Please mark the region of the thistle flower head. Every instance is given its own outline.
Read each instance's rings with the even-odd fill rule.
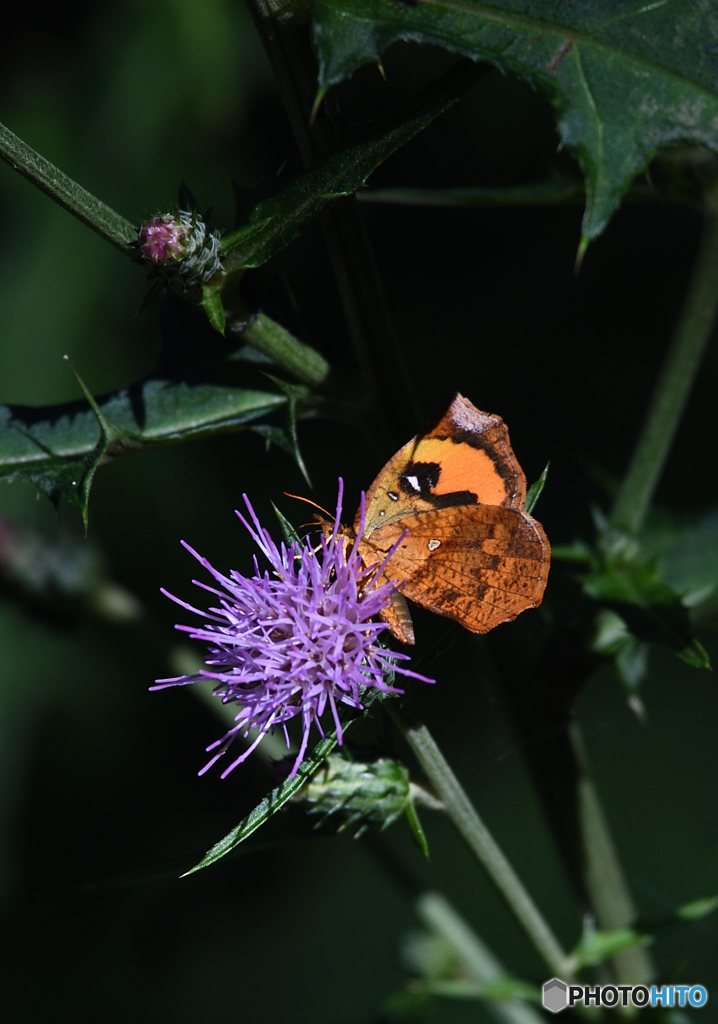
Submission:
[[[203,627],[178,625],[179,629],[208,644],[206,669],[195,675],[158,680],[154,689],[194,683],[208,678],[218,681],[214,692],[225,703],[238,704],[234,727],[206,750],[215,752],[201,774],[223,755],[234,738],[258,732],[243,752],[223,771],[222,778],[248,757],[266,734],[282,727],[289,747],[286,723],[299,715],[303,734],[291,775],[295,774],[305,754],[312,724],[324,735],[320,719],[328,709],[342,743],[341,704],[362,710],[362,688],[373,687],[388,693],[403,693],[384,680],[389,672],[433,682],[401,665],[409,656],[382,648],[377,639],[388,626],[374,619],[390,600],[392,584],[373,586],[376,566],[364,566],[357,551],[364,527],[364,495],[361,504],[361,522],[357,541],[352,546],[339,530],[343,487],[340,479],[336,518],[331,532],[314,547],[307,541],[277,546],[258,521],[247,496],[243,495],[249,517],[236,513],[273,570],[262,572],[254,555],[254,576],[247,577],[234,570],[225,577],[187,544],[182,542],[219,585],[215,587],[193,581],[219,601],[206,613],[162,591],[183,608],[208,620]]]
[[[218,231],[211,231],[200,215],[195,211],[180,210],[176,214],[170,213],[156,216],[141,225],[138,231],[138,244],[143,255],[156,269],[164,271],[168,276],[176,278],[188,287],[208,281],[220,267],[221,243]]]

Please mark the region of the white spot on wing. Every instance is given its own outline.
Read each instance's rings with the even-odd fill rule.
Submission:
[[[429,551],[434,551],[441,546],[441,541],[437,539],[430,539],[428,542],[428,547]]]
[[[404,477],[404,478],[409,485],[416,493],[420,493],[420,487],[419,482],[417,476],[412,475]]]

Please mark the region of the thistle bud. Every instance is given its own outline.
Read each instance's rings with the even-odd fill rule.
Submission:
[[[344,828],[360,823],[358,836],[371,824],[387,827],[403,813],[412,799],[408,771],[402,763],[388,758],[380,758],[371,763],[349,761],[338,755],[331,755],[322,767],[299,793],[298,798],[311,804],[310,812],[327,816],[338,813],[345,818]]]
[[[175,214],[159,215],[142,224],[138,230],[138,244],[143,256],[157,270],[189,287],[199,285],[210,279],[220,267],[221,243],[218,231],[211,231],[198,213],[183,210]]]

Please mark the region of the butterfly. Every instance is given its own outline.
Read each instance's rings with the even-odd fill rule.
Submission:
[[[381,615],[396,639],[409,645],[415,642],[411,613],[403,598],[456,621],[472,632],[483,633],[541,603],[550,566],[550,547],[542,526],[525,511],[527,481],[510,445],[508,429],[501,418],[481,411],[457,392],[433,426],[407,443],[389,460],[366,493],[363,532],[361,528],[361,510],[357,512],[352,535],[365,565],[379,565],[373,584],[395,583],[394,598]]]

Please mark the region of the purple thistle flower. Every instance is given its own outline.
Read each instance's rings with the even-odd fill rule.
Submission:
[[[255,575],[249,578],[233,570],[227,578],[183,541],[183,546],[207,569],[223,590],[192,581],[219,599],[219,605],[204,612],[163,591],[180,606],[211,621],[203,627],[179,625],[175,628],[209,644],[206,669],[195,675],[158,680],[153,689],[217,679],[216,695],[225,703],[235,702],[239,707],[234,727],[206,750],[216,752],[200,774],[216,763],[237,736],[247,737],[251,728],[259,731],[251,743],[222,773],[223,779],[254,750],[266,734],[281,726],[289,747],[286,722],[301,714],[302,740],[291,774],[295,774],[306,752],[312,723],[323,737],[320,718],[329,707],[340,744],[343,734],[338,708],[342,704],[361,710],[361,689],[369,687],[400,695],[403,691],[386,684],[384,677],[390,671],[430,683],[434,681],[398,665],[410,656],[383,648],[377,641],[387,625],[374,619],[390,600],[393,584],[373,585],[376,566],[364,567],[357,550],[364,528],[364,494],[361,499],[360,530],[352,547],[339,531],[344,483],[340,478],[336,517],[330,536],[322,536],[316,549],[307,540],[277,547],[267,531],[262,528],[246,495],[242,495],[251,521],[236,513],[273,569],[262,574],[254,556]]]

